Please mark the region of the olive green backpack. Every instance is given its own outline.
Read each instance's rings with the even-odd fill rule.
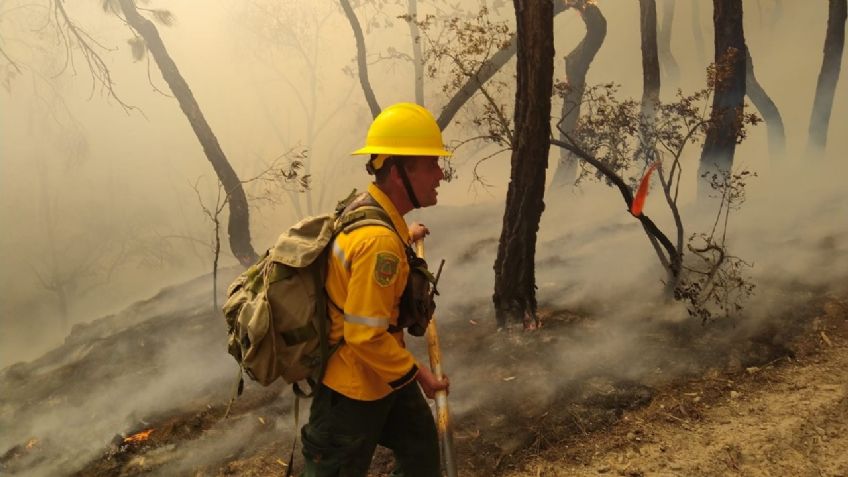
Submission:
[[[336,233],[347,232],[364,225],[381,225],[392,229],[391,218],[366,195],[355,198],[353,193],[339,204],[334,213],[305,218],[281,235],[274,246],[255,264],[240,275],[229,287],[223,310],[228,328],[228,351],[239,363],[239,377],[233,399],[243,391],[243,373],[266,387],[279,378],[293,384],[296,394],[305,395],[297,382],[308,381],[311,388],[322,379],[326,363],[333,350],[328,344],[329,322],[324,284],[326,278],[328,247]]]

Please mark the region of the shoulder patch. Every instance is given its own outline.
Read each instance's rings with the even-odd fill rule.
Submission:
[[[374,273],[374,280],[382,287],[387,287],[395,282],[398,272],[400,259],[395,253],[383,251],[376,254],[376,263]]]

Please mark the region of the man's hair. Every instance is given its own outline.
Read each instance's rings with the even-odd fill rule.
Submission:
[[[385,159],[381,167],[375,170],[373,168],[373,162],[377,159],[377,154],[372,154],[370,160],[367,165],[367,171],[375,176],[375,182],[379,184],[384,183],[390,174],[391,168],[396,166],[405,167],[407,171],[414,169],[417,161],[413,160],[417,156],[391,156]]]

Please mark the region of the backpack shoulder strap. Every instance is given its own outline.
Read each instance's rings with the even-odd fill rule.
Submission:
[[[340,217],[338,229],[345,234],[364,226],[375,225],[383,226],[397,233],[389,215],[379,206],[364,205],[346,212]]]

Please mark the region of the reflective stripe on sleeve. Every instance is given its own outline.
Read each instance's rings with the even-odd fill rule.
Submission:
[[[389,318],[383,318],[362,316],[347,314],[344,315],[344,320],[349,323],[358,324],[370,327],[379,328],[388,328],[389,324]]]
[[[333,243],[333,253],[347,271],[350,271],[350,266],[351,266],[350,262],[346,259],[344,251],[338,244],[336,240]]]

